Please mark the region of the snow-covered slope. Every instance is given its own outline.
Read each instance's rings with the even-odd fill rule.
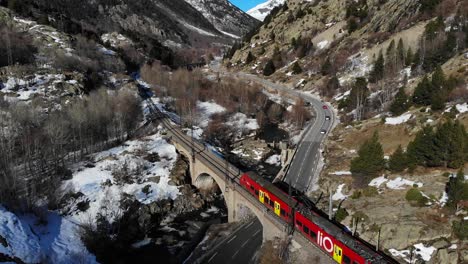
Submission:
[[[265,18],[271,11],[274,7],[281,5],[286,1],[284,0],[269,0],[265,2],[256,6],[248,11],[246,13],[257,19],[263,21]]]
[[[184,0],[191,5],[205,17],[209,21],[214,25],[214,27],[224,34],[231,37],[239,38],[250,30],[258,22],[238,8],[233,5],[227,0]]]

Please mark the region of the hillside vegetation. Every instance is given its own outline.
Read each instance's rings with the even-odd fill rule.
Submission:
[[[467,177],[468,147],[467,129],[468,123],[468,67],[468,2],[461,0],[429,0],[407,1],[402,0],[314,1],[291,0],[273,10],[262,25],[254,30],[225,54],[224,65],[234,71],[240,70],[261,75],[295,89],[312,92],[333,103],[340,121],[326,144],[326,170],[322,173],[317,190],[311,196],[318,197],[320,193],[341,192],[337,197],[348,197],[342,205],[350,215],[338,218],[348,225],[358,222],[357,231],[374,244],[379,228],[381,232],[381,245],[392,254],[409,263],[411,256],[432,263],[462,263],[467,262],[466,237],[459,234],[466,224]],[[321,205],[326,211],[327,201]],[[420,252],[430,252],[428,257]]]

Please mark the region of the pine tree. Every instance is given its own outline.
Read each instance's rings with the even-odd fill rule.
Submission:
[[[369,81],[372,83],[374,83],[384,78],[384,69],[385,61],[381,50],[377,59],[374,64],[373,70],[371,71]]]
[[[355,178],[356,176],[367,183],[371,178],[375,176],[385,168],[385,163],[384,154],[382,146],[379,142],[378,134],[379,133],[375,132],[371,139],[367,140],[360,148],[358,152],[358,157],[354,158],[351,162],[351,166],[350,170]]]
[[[395,97],[395,98],[390,107],[390,111],[394,116],[398,116],[402,114],[408,110],[410,106],[409,98],[406,94],[404,88],[403,87],[399,89],[399,90]]]
[[[405,64],[405,54],[403,41],[400,37],[397,48],[397,57],[399,65],[402,66]]]
[[[429,166],[433,164],[432,161],[435,160],[435,154],[433,141],[434,133],[432,127],[426,126],[420,131],[416,135],[415,139],[408,144],[407,150],[408,164],[412,167],[418,165],[425,166]]]
[[[426,74],[423,79],[417,86],[414,91],[412,98],[413,103],[424,106],[430,105],[431,103],[433,91],[432,83],[430,81]]]
[[[293,64],[292,69],[293,74],[298,74],[302,73],[302,69],[297,61]]]
[[[405,170],[407,168],[408,164],[406,155],[403,150],[400,144],[397,149],[391,156],[389,162],[389,169],[393,172],[401,172]]]
[[[432,85],[435,89],[439,90],[443,90],[445,88],[446,84],[446,78],[444,73],[440,65],[436,67],[436,69],[433,74],[431,79]]]
[[[446,186],[446,191],[448,198],[447,204],[446,205],[450,207],[456,207],[457,203],[462,200],[468,200],[468,183],[466,182],[465,181],[464,176],[463,169],[460,169],[457,174],[456,177],[451,177],[448,182]]]
[[[269,60],[266,64],[263,70],[263,75],[268,76],[272,75],[276,70],[276,69],[272,60]]]
[[[328,75],[332,73],[333,71],[333,67],[330,61],[330,59],[328,56],[327,58],[323,64],[322,63],[321,71],[322,75]]]
[[[445,101],[444,96],[443,96],[441,91],[438,91],[433,94],[431,98],[431,110],[435,111],[439,111],[445,109]]]
[[[252,62],[256,59],[255,56],[254,57],[250,51],[249,52],[245,61],[246,64],[250,64]]]
[[[410,46],[407,51],[407,52],[405,60],[405,66],[411,66],[411,65],[413,62],[413,55],[414,57],[412,50]]]
[[[439,64],[432,76],[431,83],[432,88],[431,93],[432,91],[431,100],[431,109],[435,111],[443,110],[445,107],[445,103],[448,92],[446,88],[447,84],[447,82],[444,73],[442,69]]]
[[[415,66],[419,66],[421,62],[420,57],[421,57],[420,50],[416,50],[418,51],[414,54],[413,59],[413,65]]]

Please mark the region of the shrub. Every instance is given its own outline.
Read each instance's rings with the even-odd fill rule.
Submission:
[[[349,216],[349,213],[346,211],[347,210],[343,208],[339,208],[335,214],[335,219],[337,222],[341,222],[342,221],[348,216]]]
[[[414,204],[420,206],[424,206],[428,201],[428,199],[424,196],[422,194],[419,190],[415,188],[410,188],[412,189],[408,190],[405,196],[405,199],[412,204]]]
[[[360,198],[362,194],[361,190],[355,190],[351,196],[349,197],[352,199],[358,199]]]
[[[276,70],[276,69],[272,60],[269,60],[266,64],[263,70],[263,75],[268,76],[272,75]]]
[[[5,26],[0,26],[0,67],[6,66],[10,64],[26,64],[34,62],[34,55],[37,51],[37,47],[33,46],[33,41],[26,33],[18,32]]]
[[[455,236],[462,240],[464,240],[468,239],[468,221],[463,220],[461,221],[454,221],[452,224],[452,231],[454,232]]]
[[[366,197],[373,197],[379,194],[377,188],[373,186],[369,186],[367,187],[362,190],[362,194]]]

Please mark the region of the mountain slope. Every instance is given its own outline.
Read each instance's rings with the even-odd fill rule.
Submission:
[[[199,2],[193,5],[184,0],[159,1],[151,0],[132,1],[128,0],[88,0],[77,2],[69,0],[65,1],[53,0],[25,0],[17,4],[17,9],[24,15],[31,15],[38,19],[48,15],[56,20],[68,19],[64,26],[66,31],[75,31],[79,32],[83,29],[101,34],[114,31],[130,35],[135,38],[151,41],[155,40],[173,48],[178,47],[203,47],[214,43],[229,44],[236,38],[231,35],[241,35],[257,24],[255,20],[224,0],[218,0]],[[230,33],[225,35],[220,30]]]
[[[259,23],[257,21],[236,7],[232,5],[229,1],[225,0],[185,0],[202,14],[206,17],[205,18],[213,24],[215,28],[229,36],[234,35],[235,38],[240,37],[245,34],[253,27]]]
[[[260,4],[253,8],[247,11],[247,15],[248,14],[257,19],[261,21],[263,21],[267,15],[271,12],[274,7],[282,5],[286,0],[269,0],[264,3]]]

